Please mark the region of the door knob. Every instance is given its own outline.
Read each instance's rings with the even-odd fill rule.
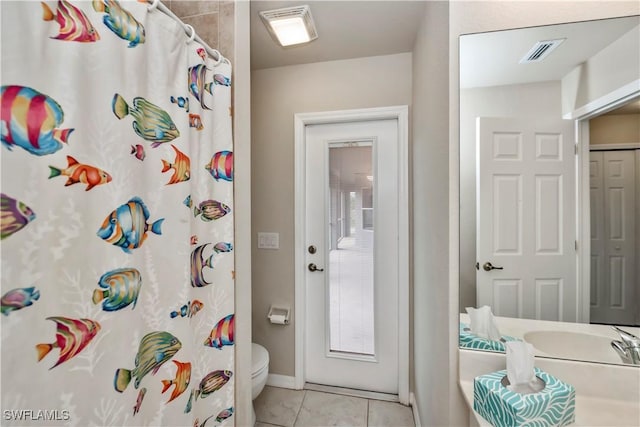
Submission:
[[[310,263],[308,266],[308,270],[312,272],[316,272],[317,271],[321,272],[325,270],[322,268],[318,268],[314,263]]]
[[[497,267],[493,266],[490,262],[487,262],[483,264],[483,269],[486,271],[490,271],[495,269],[500,270],[504,269],[502,268],[504,267]]]

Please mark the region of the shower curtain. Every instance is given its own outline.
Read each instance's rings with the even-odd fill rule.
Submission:
[[[171,18],[144,2],[107,0],[63,1],[2,1],[1,178],[1,393],[2,425],[129,426],[234,425],[234,284],[233,159],[231,129],[231,66],[217,62]]]

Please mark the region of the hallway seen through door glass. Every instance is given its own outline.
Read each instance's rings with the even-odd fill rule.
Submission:
[[[374,258],[374,221],[372,147],[370,142],[329,143],[329,180],[330,208],[329,251],[330,257],[329,274],[330,350],[334,352],[342,352],[374,355]]]

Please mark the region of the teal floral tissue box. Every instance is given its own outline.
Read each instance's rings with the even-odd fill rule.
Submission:
[[[474,409],[495,427],[534,426],[538,427],[555,426],[565,426],[575,421],[575,389],[570,385],[563,382],[535,367],[535,375],[545,382],[545,388],[540,392],[528,394],[520,394],[509,390],[500,382],[507,374],[506,370],[496,372],[476,377],[474,381]]]

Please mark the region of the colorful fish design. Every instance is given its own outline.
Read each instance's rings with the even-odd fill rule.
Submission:
[[[176,360],[173,360],[177,367],[176,375],[173,380],[162,380],[163,387],[161,393],[165,393],[172,385],[175,385],[169,400],[166,403],[170,402],[182,394],[187,389],[190,382],[191,374],[191,363],[187,362],[183,363]]]
[[[171,147],[175,150],[176,156],[173,163],[171,163],[166,160],[162,159],[163,166],[162,170],[163,174],[173,168],[174,172],[167,185],[188,181],[190,178],[190,158],[180,151],[172,144]]]
[[[188,87],[190,92],[200,104],[202,109],[212,110],[204,103],[204,92],[206,91],[212,94],[212,88],[213,82],[205,83],[206,73],[208,69],[205,64],[199,64],[188,69]]]
[[[29,87],[14,85],[0,87],[1,123],[1,143],[10,150],[16,145],[35,155],[41,156],[54,153],[63,147],[62,143],[67,143],[68,137],[74,129],[58,129],[64,120],[64,114],[60,105],[52,98]]]
[[[130,114],[134,119],[132,126],[136,134],[147,141],[152,141],[151,148],[155,148],[163,143],[169,142],[181,135],[168,113],[154,104],[141,97],[137,97],[133,99],[133,108],[130,108],[122,96],[116,93],[112,101],[112,110],[118,119],[122,119]]]
[[[216,253],[227,253],[232,251],[233,247],[232,243],[226,242],[218,242],[213,248]]]
[[[196,51],[196,52],[201,58],[204,62],[206,60],[206,56],[207,56],[206,52],[204,48],[198,48]]]
[[[196,114],[192,114],[190,113],[188,117],[189,119],[189,127],[194,128],[198,131],[200,131],[204,129],[204,128],[200,115]]]
[[[208,285],[212,283],[206,281],[202,271],[205,266],[213,268],[213,259],[214,255],[212,254],[208,259],[204,260],[203,254],[205,247],[211,243],[207,243],[197,247],[192,251],[191,256],[191,283],[192,287],[203,287]]]
[[[67,156],[68,165],[66,169],[58,168],[53,166],[49,166],[50,170],[50,174],[49,179],[63,175],[69,177],[65,184],[67,186],[77,183],[88,184],[84,191],[88,191],[98,185],[108,183],[112,181],[112,177],[105,171],[93,166],[79,163],[76,159],[71,156]]]
[[[194,208],[194,217],[201,215],[200,219],[205,222],[216,220],[221,218],[230,212],[230,208],[225,204],[215,200],[207,200],[200,203],[198,207]]]
[[[227,86],[227,87],[231,86],[231,79],[221,74],[214,74],[213,79],[214,84],[219,85]]]
[[[212,330],[209,337],[205,340],[204,345],[221,350],[223,346],[229,346],[234,345],[234,333],[235,317],[233,313],[219,320]]]
[[[82,10],[74,6],[69,2],[65,0],[58,0],[56,14],[43,2],[41,2],[43,10],[43,21],[51,21],[56,20],[60,27],[58,35],[50,38],[66,41],[85,42],[94,42],[99,41],[100,37],[97,31]]]
[[[0,240],[5,239],[23,228],[36,218],[34,211],[28,206],[22,202],[20,202],[13,198],[3,193],[0,196]]]
[[[136,158],[141,161],[144,161],[146,154],[144,148],[144,146],[140,144],[136,144],[135,146],[131,144],[131,150],[130,154],[133,154],[135,158]]]
[[[225,181],[233,181],[233,152],[225,150],[217,152],[213,155],[210,161],[205,165],[205,169],[210,173],[213,178],[217,181],[221,179]]]
[[[189,303],[183,305],[178,311],[173,311],[169,314],[171,318],[175,318],[179,316],[186,317],[190,318],[194,316],[202,309],[204,305],[201,301],[197,300],[193,300],[188,302]]]
[[[8,316],[10,312],[18,310],[31,305],[40,298],[40,292],[34,287],[29,287],[27,288],[16,288],[5,293],[0,300],[0,310],[3,315]]]
[[[201,381],[198,388],[195,391],[194,395],[196,402],[198,398],[205,398],[209,395],[222,388],[230,379],[233,375],[233,372],[228,370],[216,370],[207,374]]]
[[[142,402],[146,394],[147,390],[144,386],[143,388],[141,388],[138,394],[136,401],[136,403],[133,408],[133,416],[135,416],[139,411],[141,407]]]
[[[192,200],[191,195],[188,195],[183,202],[183,204],[189,208],[190,208],[194,205],[193,204]]]
[[[123,8],[121,6],[117,0],[93,0],[92,4],[95,11],[107,13],[103,18],[104,24],[116,35],[120,38],[129,42],[128,48],[136,47],[137,45],[145,42],[145,28],[140,22],[136,20],[132,14]]]
[[[133,378],[135,378],[134,387],[138,388],[142,379],[150,372],[155,376],[161,365],[173,357],[181,349],[181,342],[174,336],[170,333],[165,331],[158,332],[152,332],[146,335],[141,339],[135,359],[135,368],[132,370],[121,368],[117,369],[114,378],[114,388],[119,392],[123,392],[127,387]]]
[[[46,343],[36,345],[39,362],[54,348],[59,348],[60,352],[58,360],[50,369],[52,369],[72,358],[83,350],[97,334],[101,328],[100,324],[96,321],[88,319],[74,319],[63,317],[48,317],[47,320],[51,320],[56,323],[56,335],[55,342],[50,344]]]
[[[147,237],[147,231],[152,230],[150,231],[161,236],[161,228],[164,218],[159,219],[151,224],[146,223],[150,216],[148,209],[142,200],[138,197],[134,197],[126,203],[122,205],[112,212],[106,217],[97,233],[98,236],[107,242],[119,247],[126,253],[131,253],[131,250],[140,247],[144,242]]]
[[[141,274],[136,268],[120,268],[109,271],[101,276],[98,282],[101,289],[94,290],[92,300],[95,305],[102,301],[102,309],[105,311],[116,311],[124,308],[133,303],[132,309],[136,309],[135,308],[142,283]]]
[[[184,97],[178,97],[170,96],[170,102],[178,105],[178,107],[185,109],[186,112],[189,112],[189,99]]]
[[[223,410],[219,413],[217,415],[215,421],[219,423],[231,417],[234,413],[234,407],[230,407]]]
[[[197,235],[192,235],[190,238],[190,244],[193,245],[197,245],[198,243],[198,239]]]

